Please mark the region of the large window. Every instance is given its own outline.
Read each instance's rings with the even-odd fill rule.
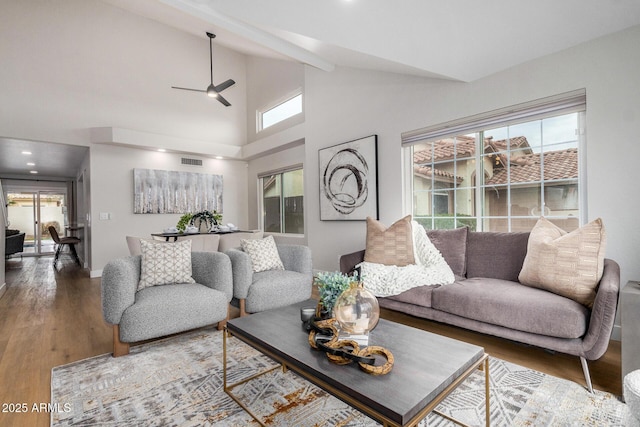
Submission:
[[[298,168],[290,170],[259,176],[262,193],[262,227],[265,232],[295,234],[304,234],[304,217],[303,202],[304,198],[303,169]]]
[[[583,224],[580,170],[580,154],[584,132],[583,128],[585,99],[584,92],[579,91],[529,105],[505,109],[503,118],[497,113],[471,118],[467,127],[474,131],[466,131],[464,121],[429,129],[419,130],[403,137],[410,151],[412,176],[411,180],[412,212],[415,219],[429,229],[442,229],[466,226],[479,231],[529,231],[541,215],[569,232]],[[461,131],[447,134],[446,128],[457,128]]]
[[[262,111],[258,111],[258,131],[265,129],[298,114],[302,113],[302,93],[297,92],[297,93],[282,100],[271,106],[266,108]]]

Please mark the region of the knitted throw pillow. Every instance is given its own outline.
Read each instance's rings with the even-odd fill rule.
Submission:
[[[519,278],[520,284],[543,289],[574,300],[588,307],[592,307],[596,294],[595,290],[603,274],[606,236],[603,224],[599,218],[580,228],[568,233],[542,217],[534,227],[530,234],[527,248],[527,252]]]
[[[140,240],[141,258],[141,274],[138,286],[138,291],[148,287],[159,285],[183,283],[195,283],[195,280],[191,277],[192,273],[191,254],[191,240],[173,243],[152,243],[142,239]]]
[[[252,264],[252,268],[254,272],[259,272],[269,270],[284,270],[284,267],[279,255],[275,241],[273,236],[268,236],[263,239],[257,239],[249,240],[244,238],[241,242],[241,247],[250,257]]]
[[[407,215],[387,228],[377,220],[367,217],[367,230],[366,245],[364,261],[374,263],[389,265],[404,266],[415,263],[411,219],[411,215]]]

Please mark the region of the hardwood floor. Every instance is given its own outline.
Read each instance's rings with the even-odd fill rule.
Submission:
[[[112,328],[102,320],[100,297],[100,279],[90,279],[88,273],[65,258],[57,270],[52,268],[52,257],[34,258],[23,257],[5,260],[7,291],[0,301],[0,409],[0,426],[49,426],[50,413],[34,411],[34,403],[38,409],[41,403],[50,403],[51,368],[112,351]],[[490,355],[556,376],[584,384],[579,358],[561,354],[552,354],[540,349],[416,318],[383,309],[382,316],[388,319],[483,346]],[[621,395],[620,342],[613,341],[604,357],[590,364],[592,380],[596,389]],[[26,404],[26,412],[20,413],[6,411]],[[234,310],[231,317],[238,316],[238,311]]]

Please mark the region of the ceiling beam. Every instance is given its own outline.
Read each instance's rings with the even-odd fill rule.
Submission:
[[[335,65],[315,54],[292,43],[278,37],[272,34],[228,16],[217,11],[208,5],[187,0],[160,0],[161,2],[212,24],[220,28],[224,29],[295,60],[322,70],[329,72],[335,70]]]

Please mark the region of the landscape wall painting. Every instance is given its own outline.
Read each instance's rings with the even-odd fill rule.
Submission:
[[[158,170],[148,169],[133,169],[134,187],[134,214],[179,214],[199,212],[205,210],[223,212],[223,175],[217,175],[187,172]]]

